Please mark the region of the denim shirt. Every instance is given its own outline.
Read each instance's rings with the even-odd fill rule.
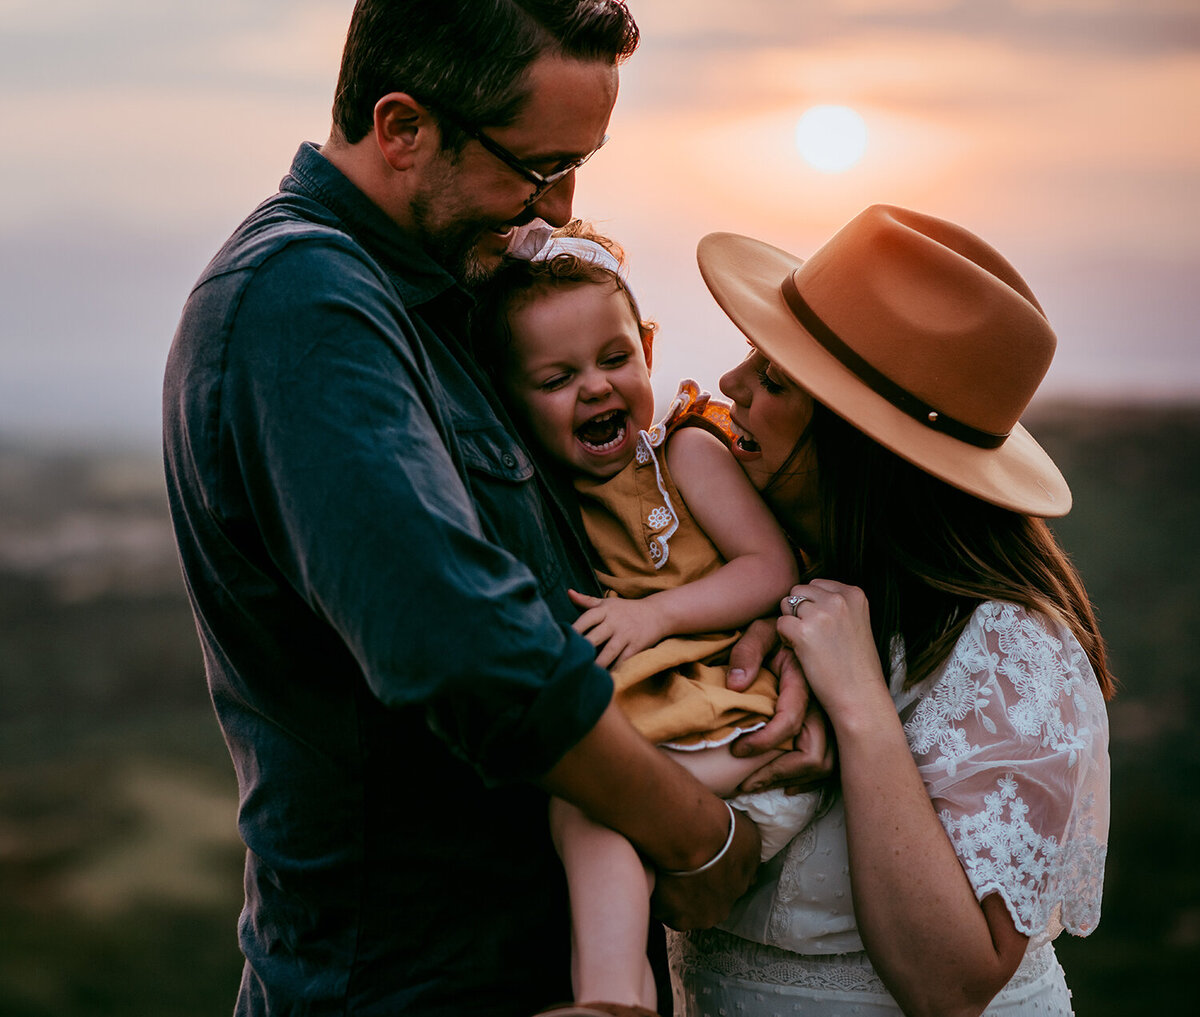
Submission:
[[[575,616],[564,587],[592,588],[587,558],[563,512],[463,346],[469,298],[312,145],[304,145],[277,193],[242,223],[204,272],[187,301],[168,361],[164,391],[164,451],[172,515],[213,701],[236,768],[240,791],[239,828],[248,850],[240,940],[246,958],[238,1014],[525,1015],[570,995],[565,890],[546,828],[546,796],[525,782],[545,772],[593,725],[611,698],[611,681],[569,623]]]

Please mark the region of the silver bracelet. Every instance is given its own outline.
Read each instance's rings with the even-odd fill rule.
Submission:
[[[736,819],[734,811],[728,800],[723,801],[729,813],[730,823],[728,836],[723,845],[713,857],[699,867],[687,870],[661,870],[663,875],[673,877],[679,877],[696,875],[702,873],[716,865],[727,853],[733,842],[736,829]]]

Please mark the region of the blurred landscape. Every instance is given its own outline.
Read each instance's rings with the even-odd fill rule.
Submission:
[[[194,1017],[231,1012],[240,974],[235,925],[241,901],[241,850],[235,831],[236,783],[208,701],[196,637],[177,569],[156,455],[69,452],[0,441],[0,1013],[7,1017]],[[1200,869],[1193,861],[1200,833],[1200,539],[1200,406],[1048,406],[1030,415],[1030,427],[1059,463],[1075,492],[1075,511],[1054,527],[1078,564],[1097,604],[1122,689],[1112,705],[1113,816],[1102,923],[1089,940],[1059,939],[1059,949],[1080,1017],[1185,1012],[1193,1007],[1192,973],[1200,956]]]

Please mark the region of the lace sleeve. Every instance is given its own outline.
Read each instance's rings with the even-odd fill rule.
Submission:
[[[1001,893],[1019,931],[1034,938],[1053,937],[1064,927],[1075,935],[1089,935],[1099,920],[1109,815],[1108,731],[1103,699],[1085,653],[1068,629],[1009,603],[985,603],[976,610],[943,670],[928,682],[905,721],[905,733],[929,793],[979,900],[993,892]]]

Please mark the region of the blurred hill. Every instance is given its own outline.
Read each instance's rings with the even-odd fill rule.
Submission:
[[[231,1012],[241,969],[234,930],[241,901],[241,850],[235,831],[236,784],[208,700],[195,633],[179,578],[158,460],[141,455],[77,453],[0,444],[0,924],[0,1013],[8,1017],[190,1017]],[[1086,940],[1058,940],[1078,1014],[1090,1016],[1177,1013],[1192,1008],[1191,971],[1200,957],[1200,896],[1193,847],[1200,839],[1200,545],[1200,406],[1047,406],[1030,417],[1030,427],[1062,467],[1075,492],[1075,510],[1054,527],[1080,568],[1097,604],[1122,690],[1111,706],[1114,817],[1100,931]]]
[[[178,570],[159,462],[152,456],[66,453],[0,445],[0,813],[0,1013],[8,1017],[80,1017],[103,1014],[176,1016],[230,1013],[241,971],[235,929],[241,898],[241,849],[235,830],[236,782],[208,700],[199,648]]]

